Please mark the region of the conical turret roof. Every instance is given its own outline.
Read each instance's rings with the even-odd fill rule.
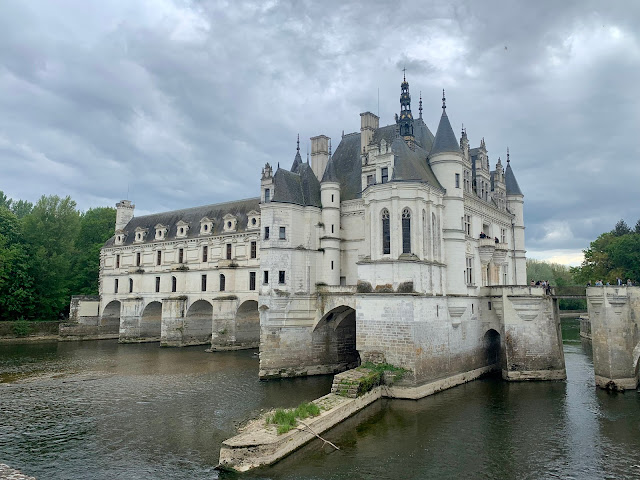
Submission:
[[[461,153],[460,146],[451,126],[450,122],[446,113],[446,109],[444,107],[443,112],[440,120],[431,151],[430,155],[446,152],[452,152]]]
[[[505,177],[506,191],[507,195],[519,195],[523,196],[517,181],[511,167],[509,161],[505,170]]]

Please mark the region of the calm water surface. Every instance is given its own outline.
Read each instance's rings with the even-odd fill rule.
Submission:
[[[293,405],[324,395],[330,388],[331,376],[264,382],[257,381],[258,360],[253,351],[207,354],[202,347],[160,349],[157,344],[119,345],[114,341],[12,345],[0,345],[0,461],[42,479],[208,479],[236,477],[214,471],[221,441],[234,434],[237,424],[267,408]],[[505,383],[497,379],[482,379],[418,401],[381,400],[324,435],[342,448],[335,452],[315,441],[274,466],[246,475],[241,478],[288,479],[432,478],[505,479],[640,479],[640,393],[611,394],[595,389],[589,344],[580,343],[577,321],[563,324],[568,382]]]

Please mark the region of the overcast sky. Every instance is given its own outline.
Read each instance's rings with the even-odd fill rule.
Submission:
[[[303,158],[311,136],[326,133],[337,147],[342,132],[359,131],[360,111],[379,112],[382,125],[390,124],[398,110],[402,69],[406,66],[415,117],[422,91],[425,120],[435,134],[440,113],[442,87],[447,91],[447,112],[457,134],[464,123],[473,148],[484,136],[492,165],[510,149],[512,167],[525,196],[526,245],[529,257],[576,264],[591,240],[623,218],[633,227],[640,216],[640,155],[637,136],[640,129],[640,2],[583,1],[347,2],[132,0],[110,1],[64,0],[1,0],[0,7],[0,189],[12,198],[35,201],[43,194],[70,195],[82,209],[112,205],[129,195],[138,215],[259,195],[260,170],[265,162],[291,167],[299,132]]]

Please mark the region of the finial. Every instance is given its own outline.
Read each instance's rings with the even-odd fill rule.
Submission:
[[[299,154],[300,150],[300,145],[299,134],[298,132],[297,139],[297,151]]]
[[[507,146],[507,162],[509,165],[510,159],[509,146],[508,148]]]
[[[461,135],[464,136],[465,134],[464,124],[462,122],[462,126]]]
[[[403,68],[403,81],[406,82],[406,68],[407,67]]]
[[[422,109],[423,111],[422,102],[421,91],[420,91],[419,108],[419,118],[422,119]]]
[[[330,158],[332,155],[332,150],[331,139],[329,139],[328,146],[328,152]]]
[[[443,102],[442,107],[444,111],[446,108],[446,102],[445,91],[443,88],[443,95],[442,100]]]

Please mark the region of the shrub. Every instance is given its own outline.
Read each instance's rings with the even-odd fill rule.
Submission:
[[[391,284],[384,284],[382,285],[377,285],[375,288],[375,292],[378,293],[392,293],[394,292],[393,287]]]
[[[23,337],[29,335],[31,332],[31,326],[28,321],[23,319],[18,319],[20,320],[15,321],[12,328],[15,335],[19,337]]]
[[[414,285],[413,281],[407,281],[399,284],[397,291],[399,293],[413,293],[414,291]]]
[[[357,284],[356,289],[357,293],[372,293],[373,289],[371,284],[369,282],[363,281],[358,281]]]

